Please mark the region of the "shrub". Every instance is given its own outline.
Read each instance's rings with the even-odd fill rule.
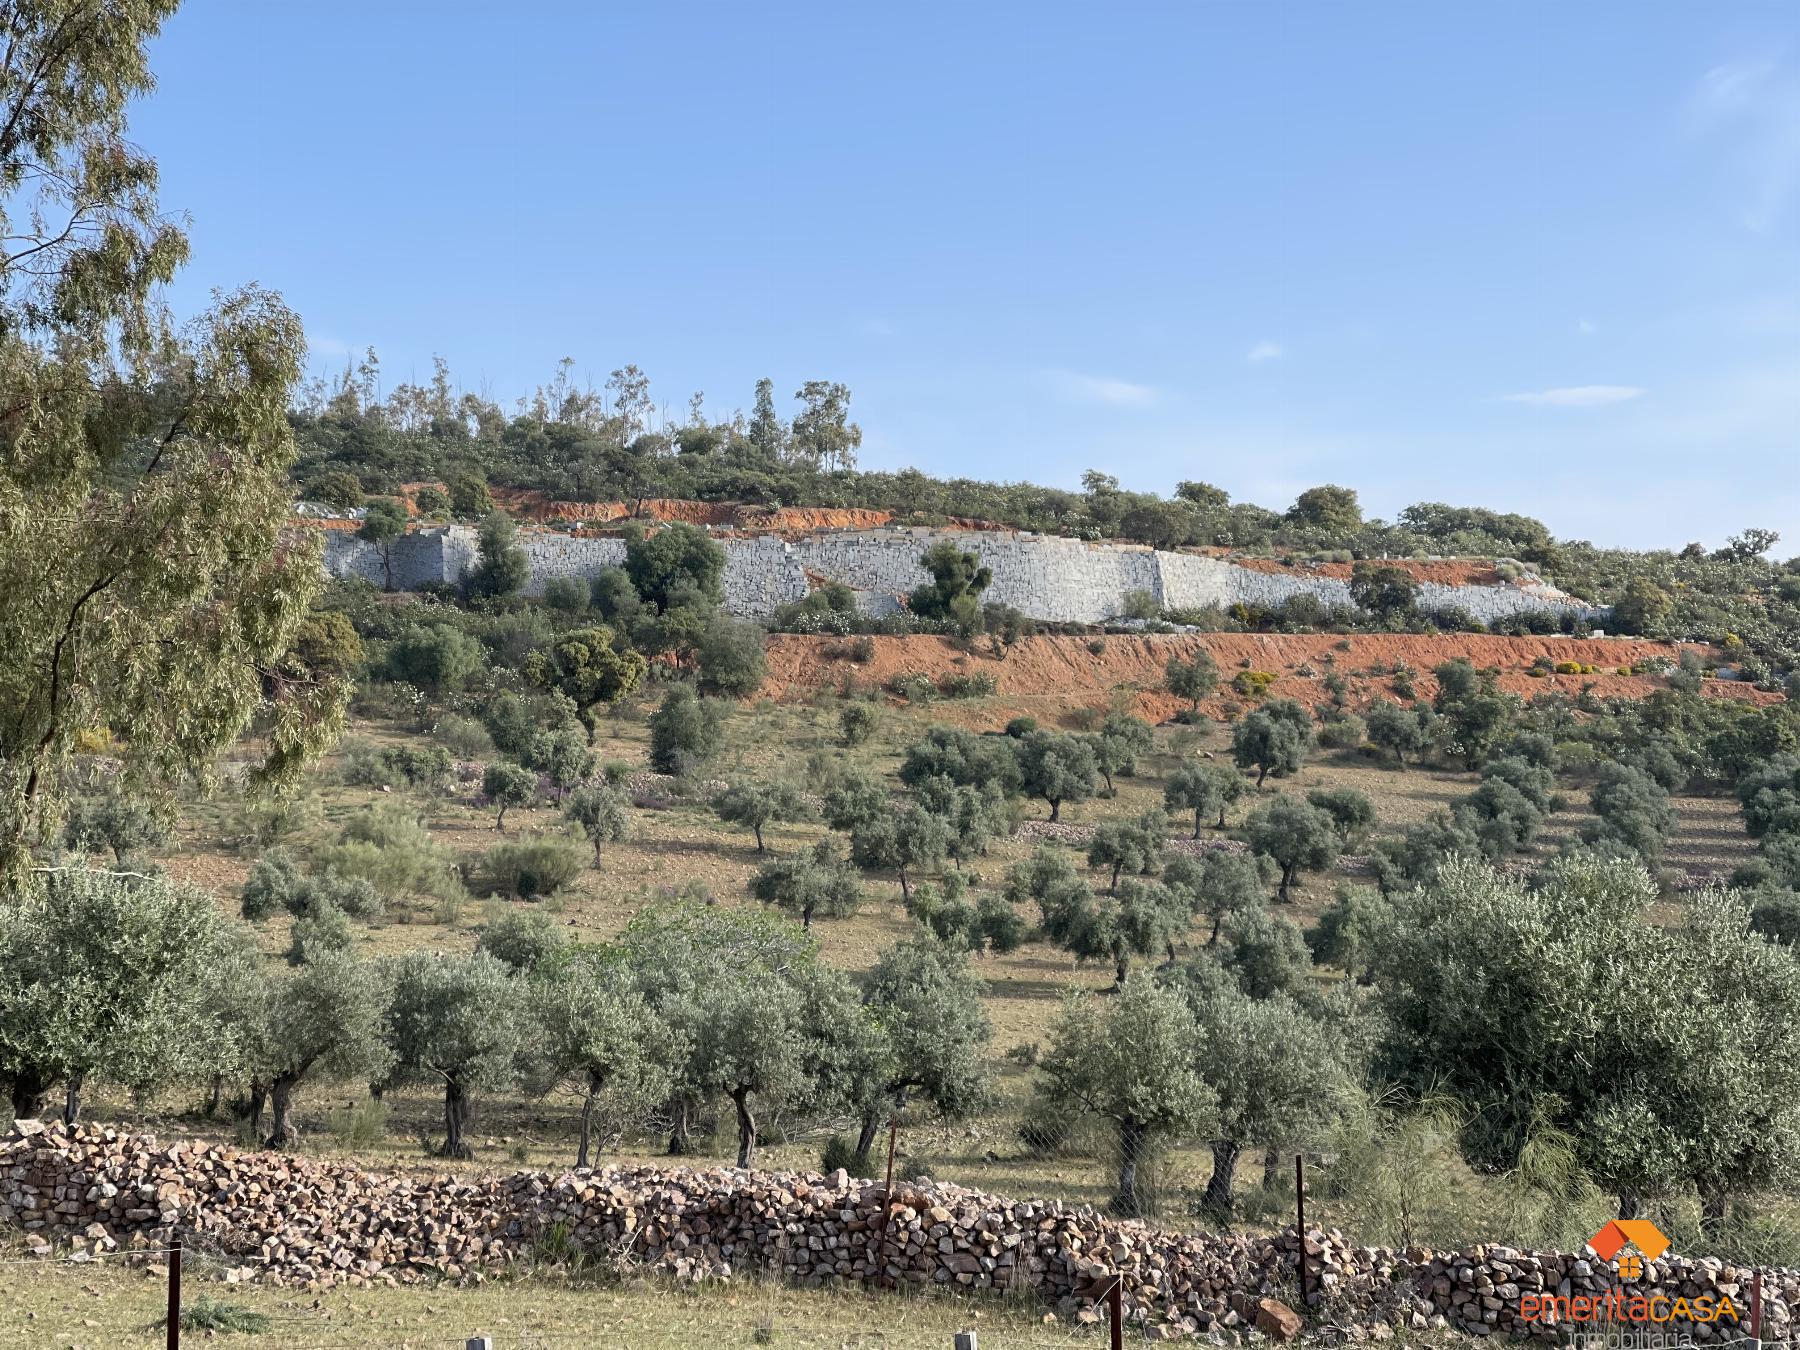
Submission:
[[[676,684],[670,687],[660,708],[649,718],[651,766],[661,773],[686,774],[715,755],[722,744],[724,712],[717,704],[700,699],[690,685]]]
[[[938,687],[928,675],[920,674],[897,676],[889,684],[890,691],[909,702],[924,703],[932,701],[938,695]]]
[[[1245,670],[1239,672],[1232,680],[1232,688],[1242,696],[1253,698],[1262,698],[1278,677],[1272,672],[1253,670]]]
[[[1342,714],[1321,724],[1317,731],[1317,739],[1320,746],[1329,749],[1354,749],[1362,745],[1368,730],[1362,719],[1352,714]]]
[[[840,711],[839,717],[840,729],[844,745],[850,747],[860,745],[871,739],[878,727],[880,719],[879,709],[872,704],[861,701],[853,701],[845,704]]]
[[[346,912],[332,905],[320,903],[296,918],[292,926],[290,947],[286,958],[294,965],[315,963],[323,957],[347,951],[355,941]]]
[[[700,689],[706,693],[741,698],[753,693],[762,683],[766,667],[763,630],[754,623],[733,619],[721,614],[715,616],[696,644]]]
[[[1134,620],[1150,620],[1158,617],[1160,608],[1154,596],[1148,590],[1136,589],[1126,593],[1123,599],[1123,617]]]
[[[432,733],[439,743],[457,760],[480,760],[494,751],[494,743],[487,729],[473,718],[457,715],[442,717]]]
[[[997,685],[994,677],[986,673],[952,673],[941,678],[938,684],[938,690],[945,698],[954,699],[989,697],[996,692]]]
[[[522,899],[537,899],[552,895],[580,875],[588,860],[584,850],[566,841],[554,839],[531,839],[502,843],[485,853],[471,870],[470,887],[476,894],[513,896]]]

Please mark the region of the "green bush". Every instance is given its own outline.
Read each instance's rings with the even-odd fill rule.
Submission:
[[[436,739],[451,755],[460,760],[480,760],[493,753],[494,743],[488,731],[479,721],[466,716],[450,715],[439,720],[433,732]]]
[[[552,839],[532,839],[502,843],[485,853],[471,870],[470,887],[476,894],[513,896],[522,899],[536,899],[551,896],[579,876],[586,866],[588,855],[585,850],[567,841]]]
[[[1329,749],[1354,749],[1362,745],[1366,736],[1366,726],[1362,719],[1352,714],[1343,714],[1322,723],[1317,732],[1317,741],[1321,747]]]
[[[848,747],[853,747],[864,743],[871,739],[879,725],[880,711],[875,705],[860,700],[847,703],[840,709],[839,719],[843,742]]]
[[[996,692],[997,685],[994,677],[986,673],[953,673],[942,677],[938,683],[938,692],[945,698],[956,699],[990,697]]]

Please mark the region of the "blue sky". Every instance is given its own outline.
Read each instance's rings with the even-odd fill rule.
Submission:
[[[1781,557],[1800,552],[1800,9],[1791,3],[1340,3],[837,5],[265,4],[188,0],[153,53],[161,87],[134,115],[134,136],[162,162],[166,205],[192,213],[195,256],[175,299],[191,310],[214,288],[254,280],[281,290],[304,317],[321,366],[373,344],[390,381],[425,377],[441,353],[461,385],[507,401],[547,378],[564,355],[595,385],[616,365],[637,362],[674,415],[697,388],[717,415],[745,405],[764,374],[785,394],[815,376],[849,383],[868,465],[1075,485],[1088,466],[1157,492],[1194,477],[1271,507],[1324,480],[1357,487],[1371,515],[1427,499],[1526,511],[1565,535],[1632,545],[1712,544],[1753,523],[1782,530]]]

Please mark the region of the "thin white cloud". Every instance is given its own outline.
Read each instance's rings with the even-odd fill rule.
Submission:
[[[1502,401],[1549,407],[1574,408],[1599,407],[1633,400],[1647,392],[1642,387],[1619,385],[1586,385],[1582,386],[1563,387],[1504,395]]]
[[[1046,375],[1065,397],[1079,401],[1101,403],[1116,406],[1140,406],[1152,402],[1156,396],[1156,390],[1150,386],[1114,377],[1091,375],[1067,371],[1049,371]]]
[[[1266,339],[1256,343],[1247,353],[1246,358],[1249,362],[1258,363],[1281,358],[1284,354],[1284,349],[1280,343],[1273,340]]]
[[[1760,232],[1772,228],[1785,214],[1800,186],[1800,72],[1787,62],[1764,59],[1723,63],[1707,71],[1688,101],[1689,123],[1697,136],[1714,142],[1727,141],[1724,159],[1734,177],[1745,227]]]

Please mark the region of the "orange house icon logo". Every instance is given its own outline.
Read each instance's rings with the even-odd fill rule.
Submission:
[[[1624,1219],[1607,1222],[1589,1241],[1588,1246],[1605,1262],[1619,1256],[1619,1275],[1626,1279],[1638,1279],[1643,1273],[1643,1259],[1654,1260],[1669,1248],[1669,1239],[1649,1220]],[[1619,1255],[1627,1246],[1635,1246],[1641,1256],[1633,1254]]]

